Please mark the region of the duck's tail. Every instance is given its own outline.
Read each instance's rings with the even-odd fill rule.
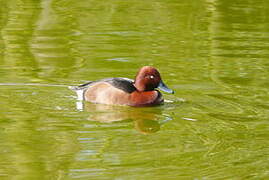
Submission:
[[[76,99],[80,100],[84,100],[84,96],[85,90],[95,81],[92,81],[88,82],[84,84],[77,86],[68,86],[69,89],[76,92],[78,98]]]
[[[77,100],[84,100],[84,89],[82,89],[77,86],[68,86],[69,89],[73,91],[77,94]]]
[[[68,86],[69,89],[73,91],[75,91],[79,90],[78,86]]]

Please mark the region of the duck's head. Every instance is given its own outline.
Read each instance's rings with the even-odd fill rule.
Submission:
[[[135,80],[134,84],[137,90],[140,91],[151,91],[157,88],[165,92],[170,93],[174,93],[174,91],[168,88],[163,82],[161,78],[160,74],[156,68],[149,66],[143,66],[138,72],[135,78]]]

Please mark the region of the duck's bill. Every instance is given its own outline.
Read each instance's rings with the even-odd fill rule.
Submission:
[[[167,93],[169,93],[173,94],[174,92],[174,91],[170,89],[161,81],[160,82],[157,88]]]

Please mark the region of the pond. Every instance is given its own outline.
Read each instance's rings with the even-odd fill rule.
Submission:
[[[0,179],[115,179],[119,180],[160,179],[269,179],[269,52],[269,1],[265,0],[250,1],[236,0],[166,0],[130,1],[122,0],[90,0],[84,1],[66,0],[0,0],[0,153]],[[163,80],[176,94],[163,94],[166,102],[161,106],[139,108],[94,104],[77,100],[75,93],[67,88],[71,85],[77,85],[90,81],[110,77],[121,77],[134,78],[139,68],[146,65],[154,66],[160,71]]]

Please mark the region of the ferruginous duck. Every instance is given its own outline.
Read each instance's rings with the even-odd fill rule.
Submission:
[[[156,88],[168,93],[174,93],[174,91],[168,88],[163,82],[161,78],[160,74],[156,68],[149,66],[143,66],[138,72],[134,80],[126,78],[108,78],[100,80],[88,82],[88,83],[77,86],[70,86],[69,88],[77,93],[79,100],[85,100],[94,103],[108,104],[115,105],[124,105],[140,107],[141,106],[152,106],[161,104],[164,101],[162,95]]]

